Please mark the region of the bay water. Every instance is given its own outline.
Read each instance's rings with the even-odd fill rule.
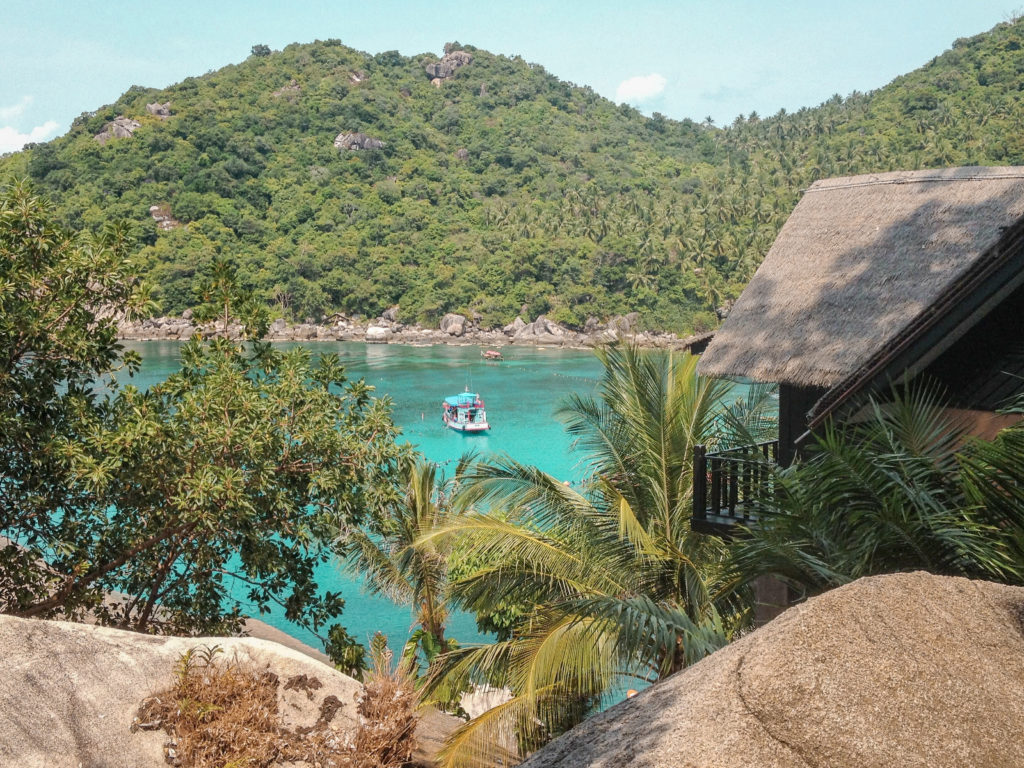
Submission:
[[[351,342],[311,342],[308,346],[316,353],[338,353],[350,379],[362,379],[376,388],[375,396],[389,396],[393,402],[393,419],[403,432],[399,439],[413,444],[427,459],[439,463],[449,477],[459,457],[472,449],[481,454],[503,453],[564,480],[574,481],[582,478],[581,454],[571,452],[571,440],[553,414],[558,405],[571,393],[594,393],[602,367],[590,351],[521,347],[502,347],[505,361],[484,362],[479,346],[445,346],[373,345]],[[379,630],[388,636],[391,648],[400,649],[414,628],[412,609],[367,593],[359,577],[346,571],[342,563],[330,563],[316,573],[322,589],[340,592],[347,603],[340,621],[354,638],[365,644]],[[491,431],[484,435],[467,435],[450,430],[441,423],[441,400],[468,389],[484,398]],[[130,383],[143,389],[163,380],[179,368],[181,341],[126,342],[125,347],[141,353],[143,366]],[[257,617],[315,648],[323,648],[315,634],[285,619],[281,609]],[[453,613],[446,633],[463,643],[483,641],[470,614]]]

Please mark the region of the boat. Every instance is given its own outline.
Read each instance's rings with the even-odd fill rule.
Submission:
[[[477,393],[472,393],[468,391],[445,398],[442,404],[442,419],[446,426],[457,431],[468,433],[477,433],[489,430],[484,403]]]
[[[503,356],[501,352],[497,350],[489,349],[481,352],[481,356],[487,361],[499,361],[503,360]]]

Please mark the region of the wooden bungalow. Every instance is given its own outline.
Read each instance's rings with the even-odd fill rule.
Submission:
[[[991,436],[1011,418],[995,412],[1024,388],[1024,167],[970,167],[837,178],[814,183],[804,194],[761,265],[700,360],[698,372],[715,377],[741,377],[779,384],[779,440],[757,450],[786,466],[811,434],[826,418],[852,419],[852,409],[868,393],[885,393],[892,385],[924,376],[943,385],[956,414],[974,434]],[[744,450],[695,457],[694,529],[725,534],[744,517],[743,496],[752,486]]]

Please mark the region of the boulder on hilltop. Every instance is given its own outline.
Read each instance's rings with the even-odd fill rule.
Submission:
[[[452,50],[446,52],[439,61],[425,64],[424,68],[430,78],[442,80],[452,76],[456,70],[471,63],[473,59],[471,54],[462,50]]]
[[[1024,588],[918,573],[868,577],[810,600],[700,662],[579,725],[532,756],[521,768],[742,768],[804,768],[817,765],[832,768],[931,768],[1024,766]]]
[[[93,138],[103,146],[110,140],[116,138],[129,138],[133,136],[135,131],[142,126],[140,122],[122,115],[104,125],[103,130]]]

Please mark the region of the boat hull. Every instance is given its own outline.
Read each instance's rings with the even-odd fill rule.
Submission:
[[[486,422],[482,423],[472,423],[466,424],[445,420],[446,426],[456,431],[467,433],[474,433],[485,432],[489,430],[489,426]]]

